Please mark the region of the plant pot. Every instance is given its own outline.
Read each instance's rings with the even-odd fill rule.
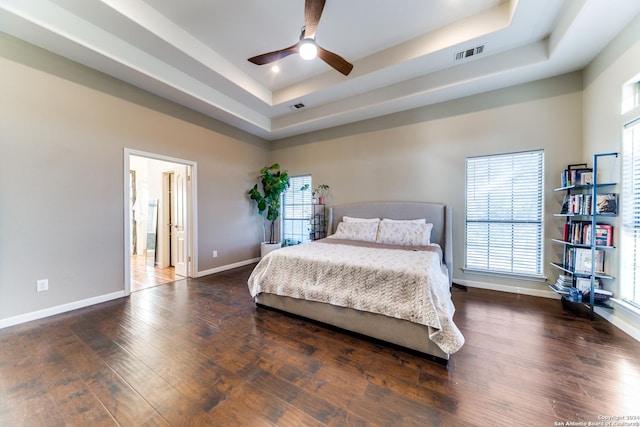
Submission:
[[[277,249],[281,248],[282,244],[281,242],[275,243],[262,242],[261,245],[261,257],[264,257],[269,253]]]
[[[318,197],[318,204],[323,205],[325,201],[325,198],[323,197]]]

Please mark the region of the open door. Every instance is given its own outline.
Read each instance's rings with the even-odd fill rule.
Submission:
[[[188,275],[188,270],[187,229],[188,225],[187,216],[188,215],[187,208],[188,180],[187,167],[182,166],[174,169],[169,175],[170,211],[169,225],[170,239],[170,254],[171,264],[175,269],[175,274],[185,277]]]

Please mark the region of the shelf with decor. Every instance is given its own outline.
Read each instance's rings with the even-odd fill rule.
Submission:
[[[606,303],[613,293],[603,288],[602,283],[615,278],[605,272],[605,261],[606,253],[615,249],[613,242],[614,226],[602,221],[617,216],[618,209],[618,194],[610,191],[618,184],[611,182],[598,182],[598,161],[606,157],[618,156],[617,152],[593,155],[593,167],[589,168],[585,163],[568,165],[561,177],[561,186],[553,191],[565,193],[559,213],[553,215],[557,217],[564,217],[563,234],[560,238],[552,238],[552,242],[563,246],[562,262],[551,262],[553,267],[561,271],[555,284],[548,285],[553,291],[561,295],[563,307],[576,311],[585,312],[592,320],[594,307],[598,306],[613,309]]]
[[[310,219],[310,223],[309,234],[310,240],[315,241],[327,237],[327,225],[328,221],[327,212],[327,208],[325,204],[312,204],[312,215]]]

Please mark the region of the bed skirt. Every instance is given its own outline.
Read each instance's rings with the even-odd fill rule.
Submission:
[[[255,296],[256,304],[273,308],[314,320],[340,328],[387,342],[435,357],[442,363],[447,363],[449,355],[441,350],[429,337],[428,327],[426,326],[404,320],[373,313],[342,307],[334,306],[326,303],[302,300],[289,297],[266,293],[261,293]]]

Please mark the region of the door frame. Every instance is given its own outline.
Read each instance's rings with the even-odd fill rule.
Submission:
[[[168,219],[171,219],[172,226],[175,222],[175,218],[171,218],[173,213],[178,213],[178,207],[172,205],[176,200],[175,196],[178,191],[176,173],[187,175],[185,183],[183,184],[184,194],[184,219],[183,219],[185,239],[185,245],[189,243],[187,237],[189,232],[190,226],[187,207],[189,199],[190,168],[186,165],[173,163],[173,168],[162,171],[162,191],[163,197],[162,212],[164,231],[158,235],[162,240],[163,251],[160,263],[162,267],[174,266],[176,276],[185,277],[185,275],[178,272],[179,268],[174,263],[174,256],[178,258],[177,253],[179,245],[175,244],[173,234],[177,231],[168,223]],[[188,251],[185,246],[185,256],[188,256]],[[185,264],[185,268],[188,268],[188,260]]]
[[[124,151],[124,183],[123,187],[124,217],[124,292],[125,296],[130,295],[131,291],[131,236],[130,223],[131,219],[129,179],[130,171],[130,157],[134,156],[163,161],[179,164],[187,166],[188,182],[187,187],[187,218],[188,228],[186,233],[188,257],[187,270],[187,277],[193,277],[197,271],[197,261],[198,257],[197,250],[197,215],[195,215],[197,204],[197,162],[183,159],[176,158],[154,153],[125,148]]]

